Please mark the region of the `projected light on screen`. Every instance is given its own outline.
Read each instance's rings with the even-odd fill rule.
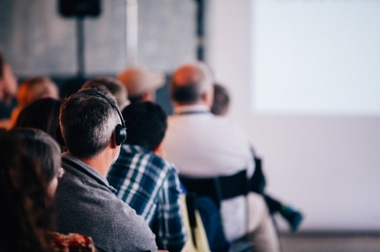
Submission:
[[[252,84],[252,104],[254,112],[260,114],[290,114],[307,115],[311,114],[332,115],[380,115],[380,1],[372,0],[252,0]]]

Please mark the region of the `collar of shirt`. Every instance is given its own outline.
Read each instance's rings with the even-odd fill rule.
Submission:
[[[141,146],[137,145],[130,144],[126,143],[125,142],[122,146],[125,151],[132,153],[147,154],[151,153],[153,152]]]
[[[174,108],[174,115],[195,114],[208,114],[210,113],[210,109],[206,105],[198,104],[196,105],[190,105],[178,106]]]
[[[66,152],[62,154],[62,165],[66,172],[69,172],[77,175],[78,176],[83,177],[97,181],[100,185],[102,185],[106,187],[114,193],[116,192],[116,189],[109,185],[109,184],[106,178],[100,173],[93,168],[77,158]],[[65,165],[66,162],[69,165]]]

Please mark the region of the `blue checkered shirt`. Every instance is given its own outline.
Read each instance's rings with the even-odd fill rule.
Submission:
[[[142,216],[147,222],[156,236],[157,245],[159,249],[165,249],[172,252],[181,250],[185,243],[187,238],[180,207],[179,199],[181,191],[177,170],[173,164],[142,147],[135,145],[123,144],[120,150],[120,154],[116,162],[112,165],[107,177],[109,182],[117,191],[116,196],[135,209],[137,214]]]

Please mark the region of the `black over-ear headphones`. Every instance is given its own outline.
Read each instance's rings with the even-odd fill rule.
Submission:
[[[117,112],[120,118],[121,122],[121,124],[118,124],[115,129],[116,139],[116,144],[119,145],[120,145],[126,140],[127,136],[127,131],[124,119],[117,105],[107,97],[101,93],[93,90],[83,90],[79,92],[82,93],[84,93],[93,96],[97,96],[102,98],[108,102]]]

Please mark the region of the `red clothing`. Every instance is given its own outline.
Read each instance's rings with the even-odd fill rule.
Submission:
[[[69,252],[73,251],[80,252],[95,252],[97,251],[94,245],[92,238],[81,234],[73,233],[66,235],[55,232],[48,233],[51,237],[51,244],[55,252]]]

